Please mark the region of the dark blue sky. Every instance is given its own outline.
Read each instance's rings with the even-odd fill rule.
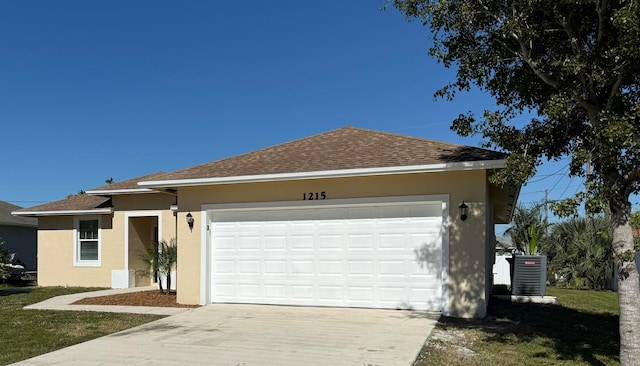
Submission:
[[[475,146],[480,145],[480,138],[460,138],[449,130],[449,123],[457,114],[492,108],[491,98],[478,91],[460,95],[454,102],[433,99],[433,93],[453,77],[453,73],[428,57],[429,33],[417,22],[409,23],[393,8],[381,11],[383,0],[271,1],[37,1],[0,1],[0,116],[2,156],[0,199],[25,207],[64,198],[67,194],[101,186],[109,176],[118,181],[158,171],[170,171],[272,145],[348,125]],[[546,187],[551,199],[571,195],[581,188],[582,180],[561,179],[567,171],[567,160],[545,166],[536,182],[523,188],[521,202],[542,200]]]

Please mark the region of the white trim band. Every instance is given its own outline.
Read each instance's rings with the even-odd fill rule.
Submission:
[[[155,188],[168,187],[200,186],[207,185],[263,182],[272,181],[297,180],[329,178],[339,178],[364,176],[417,173],[474,170],[498,169],[506,167],[506,160],[487,160],[485,161],[480,161],[453,163],[446,163],[425,165],[401,166],[374,168],[364,168],[320,171],[253,175],[241,176],[219,177],[167,180],[138,182],[138,186]]]
[[[113,208],[105,208],[103,209],[74,210],[67,210],[45,211],[32,211],[16,212],[12,212],[12,215],[17,216],[54,216],[77,215],[94,215],[109,214],[113,213]]]
[[[145,188],[134,188],[130,189],[125,189],[103,190],[90,190],[85,192],[86,194],[91,195],[112,195],[129,194],[152,193],[159,193],[159,192],[151,189]]]

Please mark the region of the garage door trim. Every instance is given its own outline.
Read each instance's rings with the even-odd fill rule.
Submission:
[[[314,207],[358,207],[388,205],[414,205],[440,203],[442,208],[442,271],[441,275],[442,281],[441,287],[442,301],[442,315],[449,315],[448,275],[449,269],[449,195],[415,195],[413,196],[396,196],[341,199],[332,199],[313,201],[285,201],[217,204],[206,204],[201,206],[200,220],[207,225],[201,225],[201,259],[200,300],[201,306],[212,302],[211,285],[211,253],[212,249],[211,236],[209,230],[212,223],[213,213],[223,211],[252,211],[274,209],[292,210],[299,209],[308,209]]]

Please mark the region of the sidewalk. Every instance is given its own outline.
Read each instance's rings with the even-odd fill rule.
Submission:
[[[126,293],[141,291],[145,291],[157,289],[157,287],[151,286],[147,287],[141,287],[122,289],[113,289],[90,292],[79,293],[54,297],[38,303],[25,306],[24,309],[51,310],[91,311],[101,312],[128,313],[163,315],[167,316],[179,314],[193,309],[191,308],[152,307],[142,306],[101,305],[71,305],[75,302],[84,298],[104,296]]]

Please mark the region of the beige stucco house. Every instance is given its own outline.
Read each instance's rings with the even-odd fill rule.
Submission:
[[[87,191],[84,195],[16,211],[13,215],[38,217],[38,269],[40,285],[127,287],[150,285],[155,279],[138,276],[141,265],[136,254],[159,239],[178,238],[177,286],[179,303],[205,304],[214,302],[432,310],[459,317],[484,317],[490,292],[495,239],[494,224],[508,223],[520,187],[496,187],[488,181],[490,176],[505,166],[505,155],[494,151],[369,130],[346,127],[271,147],[169,173],[153,174]],[[468,208],[466,220],[461,219],[459,207],[464,203]]]

